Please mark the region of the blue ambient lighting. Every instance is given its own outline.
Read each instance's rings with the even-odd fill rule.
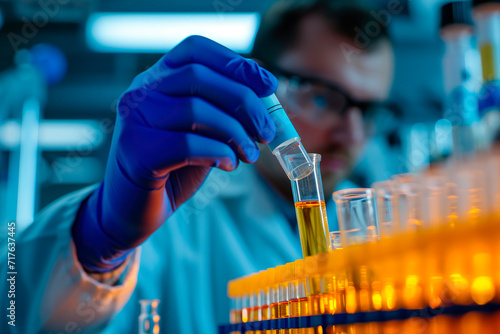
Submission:
[[[250,53],[261,16],[257,13],[226,13],[222,14],[206,13],[174,14],[142,13],[95,13],[88,18],[86,29],[86,35],[87,43],[92,50],[99,52],[157,53],[162,53],[169,50],[185,38],[191,35],[201,35],[211,39],[239,53]]]

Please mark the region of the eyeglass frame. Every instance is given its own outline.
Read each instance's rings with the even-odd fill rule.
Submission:
[[[346,100],[343,108],[339,111],[334,111],[328,108],[323,108],[341,116],[346,115],[349,110],[354,107],[359,109],[362,115],[364,122],[371,123],[375,120],[375,113],[372,115],[369,114],[369,110],[383,109],[388,111],[397,118],[400,118],[402,113],[398,104],[390,100],[380,101],[362,101],[353,97],[344,89],[340,85],[324,79],[316,77],[303,75],[282,69],[275,66],[267,67],[266,68],[277,77],[282,77],[290,81],[295,81],[301,86],[308,83],[314,85],[319,85],[325,87],[327,90],[335,92],[342,96]]]

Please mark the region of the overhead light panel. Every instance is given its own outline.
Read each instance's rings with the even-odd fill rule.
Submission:
[[[92,50],[99,52],[150,53],[162,53],[168,51],[185,38],[191,35],[200,35],[211,39],[239,53],[250,53],[260,20],[260,13],[184,13],[180,14],[136,13],[95,13],[88,18],[86,29],[86,37],[87,43]]]

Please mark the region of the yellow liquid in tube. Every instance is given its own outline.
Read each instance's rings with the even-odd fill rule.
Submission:
[[[285,302],[279,302],[278,305],[278,309],[279,317],[277,318],[288,318],[289,316],[289,305],[288,301],[283,301]],[[277,332],[280,334],[288,334],[290,333],[288,329],[281,329]]]
[[[273,303],[270,305],[271,313],[271,319],[278,319],[279,317],[279,307],[278,303]],[[278,334],[278,330],[271,330],[271,334]]]
[[[497,73],[495,73],[495,67],[494,52],[493,45],[489,44],[485,44],[481,46],[480,47],[480,52],[482,65],[483,77],[484,81],[488,81],[492,80],[496,78]]]
[[[298,222],[301,244],[304,257],[328,252],[329,248],[327,243],[329,230],[328,225],[326,211],[326,206],[324,201],[302,201],[295,203],[296,213]]]

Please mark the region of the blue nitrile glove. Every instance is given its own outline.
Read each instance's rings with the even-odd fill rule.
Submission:
[[[200,188],[212,167],[217,167],[226,171],[234,170],[240,161],[252,163],[258,159],[259,152],[255,142],[268,143],[275,137],[275,126],[260,98],[273,94],[277,87],[277,79],[257,64],[208,39],[194,35],[180,43],[152,67],[135,78],[131,86],[119,99],[117,119],[104,180],[83,205],[73,227],[72,233],[79,261],[89,272],[106,272],[118,267],[130,252],[157,230],[174,211]]]
[[[498,110],[500,107],[500,81],[492,81],[486,82],[483,86],[479,95],[479,99],[478,106],[480,115],[482,116],[489,111],[494,110]]]

